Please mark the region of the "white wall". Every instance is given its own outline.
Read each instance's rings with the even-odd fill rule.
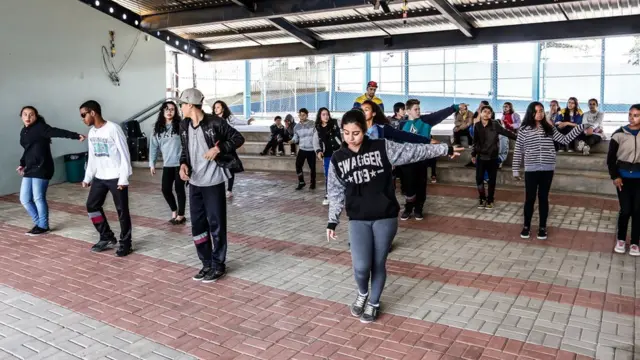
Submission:
[[[34,105],[50,125],[85,134],[89,131],[81,121],[78,108],[82,102],[93,98],[102,105],[104,118],[118,122],[123,120],[163,97],[165,93],[165,44],[153,39],[147,42],[142,36],[131,58],[120,74],[121,84],[118,88],[112,84],[103,69],[101,45],[109,46],[108,30],[114,30],[117,54],[113,61],[118,67],[136,37],[136,30],[76,0],[0,0],[0,22],[3,30],[0,36],[0,119],[2,126],[0,133],[0,195],[19,191],[20,177],[13,171],[18,165],[23,150],[18,141],[22,124],[18,115],[22,105]],[[51,145],[57,169],[53,182],[60,182],[65,176],[62,154],[87,151],[86,143],[56,138]]]

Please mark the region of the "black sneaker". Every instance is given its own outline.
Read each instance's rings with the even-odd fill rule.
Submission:
[[[369,323],[374,322],[377,318],[379,314],[379,306],[375,306],[375,307],[370,304],[367,304],[364,309],[364,311],[361,317],[360,318],[361,323]]]
[[[405,209],[402,213],[400,219],[404,221],[410,219],[412,215],[411,211]]]
[[[420,209],[415,209],[413,215],[416,220],[423,220],[424,218],[423,211]]]
[[[306,185],[306,183],[302,182],[303,183],[298,183],[297,188],[296,186],[296,190],[300,190],[304,188]]]
[[[194,275],[192,279],[198,281],[202,280],[205,276],[205,275],[212,269],[208,267],[204,267],[195,275]]]
[[[538,234],[537,235],[537,239],[542,240],[546,240],[547,238],[547,232],[546,228],[539,228]]]
[[[178,220],[175,218],[171,219],[169,222],[173,225],[181,225],[186,223],[186,219],[184,216],[182,219]]]
[[[112,247],[116,245],[117,244],[117,240],[113,239],[109,240],[101,240],[92,247],[91,250],[93,252],[100,252]]]
[[[528,227],[524,227],[521,232],[520,235],[521,238],[524,239],[529,239],[530,237],[530,229]]]
[[[44,229],[37,226],[36,225],[33,229],[28,232],[27,233],[28,236],[36,236],[45,234],[51,231],[50,230],[49,228]]]
[[[311,190],[315,190],[316,189],[316,185],[315,182],[312,182],[310,185],[309,189]]]
[[[34,226],[32,229],[24,233],[26,234],[24,235],[31,236],[33,235],[33,231],[37,228],[38,228],[38,226]]]
[[[480,209],[485,209],[487,205],[486,200],[482,199],[480,199],[478,203],[478,204],[477,208]]]
[[[202,280],[203,283],[210,283],[215,282],[226,274],[226,270],[224,269],[212,269],[208,272],[207,272]]]
[[[132,253],[133,251],[132,245],[130,244],[122,244],[122,242],[117,250],[116,249],[115,256],[119,257],[123,257],[128,255]]]
[[[494,203],[492,202],[487,202],[485,208],[486,209],[493,209],[494,207]]]
[[[355,317],[359,317],[363,314],[365,305],[368,297],[368,294],[364,295],[360,295],[359,292],[354,302],[351,306],[350,308],[351,314]]]

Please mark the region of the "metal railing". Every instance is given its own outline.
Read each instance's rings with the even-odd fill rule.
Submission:
[[[143,123],[145,121],[149,118],[157,114],[158,108],[168,99],[164,98],[157,101],[130,117],[123,121],[124,122],[133,120],[137,120],[139,123]]]

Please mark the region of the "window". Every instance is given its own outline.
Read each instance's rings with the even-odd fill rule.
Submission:
[[[617,37],[607,38],[605,42],[605,69],[604,78],[605,87],[604,102],[612,106],[615,104],[631,104],[639,102],[635,85],[640,83],[640,36],[625,36],[623,37]]]
[[[585,39],[583,40],[567,40],[541,43],[542,50],[541,54],[540,85],[541,90],[540,99],[546,102],[556,98],[563,107],[569,97],[577,97],[582,108],[586,108],[586,103],[589,98],[598,98],[600,94],[601,50],[601,39]]]
[[[498,44],[497,96],[499,100],[531,100],[532,96],[534,61],[538,47],[537,43],[516,43],[512,44]]]
[[[358,53],[360,54],[337,55],[335,56],[336,78],[336,91],[345,92],[363,92],[364,66],[365,63],[364,58],[364,53]]]

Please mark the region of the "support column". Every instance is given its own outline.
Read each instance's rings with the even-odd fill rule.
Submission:
[[[493,55],[491,71],[491,105],[494,109],[498,109],[498,99],[497,101],[498,93],[498,45],[494,43],[493,48]]]
[[[404,92],[405,100],[409,99],[409,89],[410,91],[409,84],[409,51],[405,49],[404,54]]]
[[[366,92],[367,88],[367,84],[371,79],[371,53],[366,51],[365,56],[365,60],[364,64],[365,68],[364,75],[363,84],[364,92]]]
[[[173,52],[174,66],[174,84],[175,98],[178,99],[180,95],[179,84],[179,73],[178,56],[178,52]]]
[[[336,111],[336,66],[335,55],[331,55],[330,60],[330,73],[329,96],[329,107],[330,111]]]
[[[244,114],[245,119],[249,119],[251,116],[251,66],[249,60],[245,60],[245,76],[244,100],[243,102]]]
[[[602,37],[601,42],[601,62],[600,85],[599,108],[602,109],[604,108],[605,98],[605,65],[606,43],[606,39]]]
[[[534,53],[532,69],[532,101],[539,101],[540,97],[540,71],[541,49],[541,45],[539,41],[534,49]]]

